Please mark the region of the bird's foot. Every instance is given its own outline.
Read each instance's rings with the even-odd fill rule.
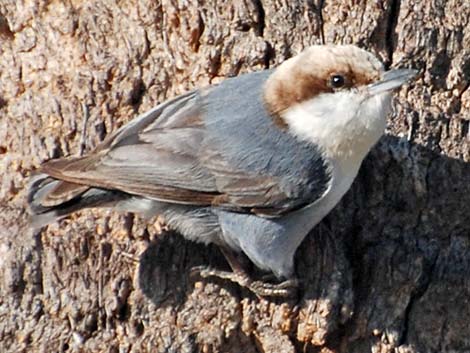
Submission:
[[[246,288],[255,294],[260,297],[274,297],[291,298],[297,296],[298,284],[298,279],[293,279],[287,280],[280,283],[273,284],[262,281],[254,280],[245,273],[243,272],[233,272],[217,270],[209,267],[199,266],[191,270],[192,275],[197,274],[203,278],[215,277],[230,281],[237,284],[241,287]]]

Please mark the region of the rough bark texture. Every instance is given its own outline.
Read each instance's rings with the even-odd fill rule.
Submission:
[[[274,0],[206,1],[148,0],[112,1],[0,0],[0,351],[5,352],[391,352],[470,352],[470,131],[470,6],[468,0],[429,0],[328,1]],[[188,269],[201,263],[223,268],[226,264],[216,248],[189,243],[177,235],[159,236],[158,222],[147,223],[135,216],[84,210],[36,235],[28,229],[25,211],[25,187],[29,173],[45,159],[86,152],[117,127],[168,98],[239,73],[272,67],[311,44],[320,43],[322,38],[328,43],[355,43],[378,54],[388,66],[412,66],[422,71],[416,83],[400,91],[387,134],[365,161],[353,187],[340,204],[305,240],[296,256],[297,272],[304,283],[298,299],[287,301],[260,299],[225,282],[190,278]]]

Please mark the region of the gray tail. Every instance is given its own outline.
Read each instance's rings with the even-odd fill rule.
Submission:
[[[41,173],[33,176],[30,181],[27,200],[31,217],[31,226],[36,229],[46,225],[62,218],[73,212],[86,208],[97,207],[108,207],[131,196],[122,192],[91,187],[91,186],[76,184],[56,179],[46,174]]]

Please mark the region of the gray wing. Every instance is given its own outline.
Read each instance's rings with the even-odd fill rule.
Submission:
[[[107,139],[90,155],[80,158],[51,161],[43,166],[42,171],[55,178],[76,184],[118,190],[152,199],[173,203],[222,207],[238,212],[254,213],[267,216],[277,216],[310,203],[321,197],[326,189],[329,179],[322,174],[317,180],[311,180],[318,174],[312,173],[299,180],[284,176],[264,163],[262,167],[239,163],[240,158],[225,152],[225,143],[235,144],[240,142],[228,139],[234,132],[226,130],[221,124],[221,135],[227,135],[227,141],[220,135],[221,141],[215,140],[210,137],[219,124],[216,120],[207,119],[207,114],[214,114],[206,103],[207,95],[194,91],[159,106],[121,128]],[[260,107],[256,107],[257,112],[239,111],[235,114],[242,117],[252,114],[259,114]]]

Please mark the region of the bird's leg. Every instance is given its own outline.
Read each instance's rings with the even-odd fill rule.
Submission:
[[[233,272],[223,271],[205,267],[198,267],[193,269],[193,272],[197,272],[202,278],[216,277],[236,283],[240,286],[248,289],[260,297],[292,297],[297,294],[298,282],[296,279],[287,280],[277,284],[268,283],[263,281],[253,280],[245,271],[239,261],[231,250],[221,247],[222,254],[223,253]]]

